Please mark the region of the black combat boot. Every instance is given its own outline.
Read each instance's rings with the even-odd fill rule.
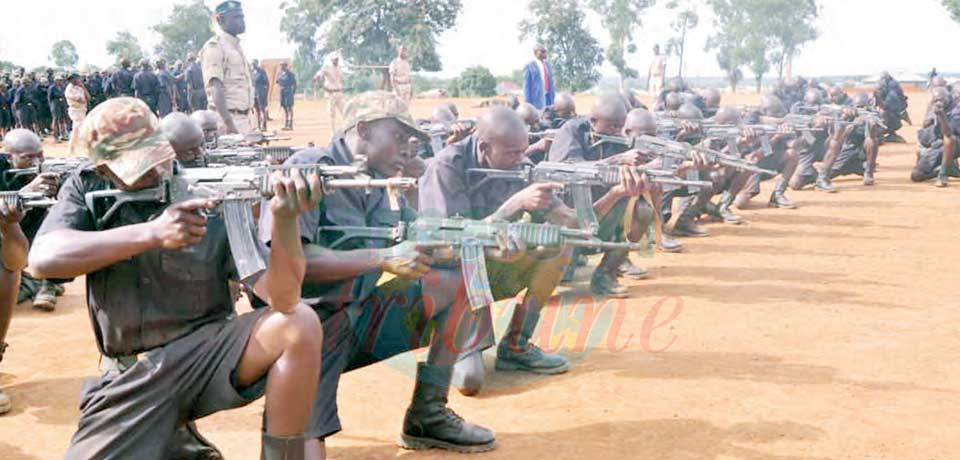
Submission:
[[[525,313],[523,318],[514,317],[504,339],[500,344],[497,351],[496,370],[512,370],[551,375],[567,372],[570,367],[569,361],[564,357],[558,354],[549,354],[530,342],[532,336],[539,321],[541,310],[537,308],[528,308]],[[522,314],[522,310],[515,310],[514,316]]]
[[[720,199],[717,209],[717,211],[725,223],[735,225],[739,225],[743,223],[744,219],[730,210],[735,198],[734,194],[728,191],[724,191]]]
[[[194,422],[189,422],[180,426],[175,430],[172,438],[168,444],[166,458],[172,460],[221,460],[225,457],[212,443],[200,434]]]
[[[829,177],[829,172],[820,171],[815,183],[815,188],[820,191],[828,193],[835,193],[836,190],[831,181]]]
[[[629,296],[629,289],[619,283],[619,268],[626,259],[627,255],[627,251],[619,250],[605,252],[601,261],[595,269],[591,279],[591,290],[593,294],[604,297],[625,298]]]
[[[306,460],[305,444],[308,438],[303,435],[284,437],[275,437],[264,433],[262,436],[262,443],[261,460]]]
[[[466,422],[447,406],[452,368],[435,366],[425,363],[418,363],[417,379],[412,402],[406,412],[401,435],[398,444],[401,448],[417,450],[436,448],[462,453],[476,453],[489,451],[496,448],[495,435],[488,429]]]
[[[695,222],[696,213],[692,207],[688,207],[678,218],[671,232],[672,235],[678,237],[704,237],[709,236],[709,233],[705,230],[699,227]]]
[[[789,209],[793,209],[797,207],[796,203],[788,199],[785,195],[785,193],[788,183],[785,178],[781,177],[777,182],[774,190],[771,195],[768,205],[771,207]]]

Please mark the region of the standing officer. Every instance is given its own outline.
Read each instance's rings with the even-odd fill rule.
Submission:
[[[112,78],[112,84],[114,93],[112,97],[134,96],[133,85],[133,72],[130,71],[131,62],[125,58],[120,61],[120,69],[115,72]]]
[[[205,86],[201,66],[193,54],[189,54],[187,58],[188,66],[186,71],[187,93],[189,104],[189,109],[191,113],[193,112],[207,109],[207,101],[205,91]]]
[[[176,102],[177,110],[184,113],[190,113],[188,93],[188,84],[184,67],[183,62],[178,60],[174,66],[174,71],[172,74],[175,80],[176,94]]]
[[[255,91],[255,107],[257,115],[259,129],[266,131],[267,128],[268,114],[268,100],[269,80],[267,74],[259,64],[259,60],[253,60],[253,68]]]
[[[166,67],[166,63],[162,58],[157,61],[156,77],[158,81],[157,102],[157,110],[160,117],[164,117],[175,109],[176,95],[176,83],[173,76]]]
[[[287,62],[282,62],[280,72],[278,76],[277,83],[281,89],[281,106],[284,110],[285,122],[284,130],[293,130],[293,112],[294,98],[297,86],[296,76],[289,70]]]
[[[158,94],[160,90],[160,84],[156,75],[151,69],[149,62],[145,59],[140,61],[140,71],[134,76],[133,81],[134,95],[145,102],[154,114],[157,114],[158,104]]]
[[[411,66],[407,58],[407,52],[405,46],[401,45],[398,50],[398,56],[389,66],[389,70],[391,81],[395,94],[408,104],[412,98],[412,93]]]
[[[254,89],[250,66],[241,48],[238,36],[245,32],[245,20],[240,1],[229,0],[219,4],[215,9],[215,18],[219,28],[216,35],[205,44],[201,52],[201,64],[209,108],[219,113],[223,122],[223,131],[228,134],[249,134],[257,131],[251,112],[254,105]]]
[[[339,63],[339,55],[335,53],[330,56],[329,62],[325,62],[321,69],[314,77],[314,83],[322,86],[327,100],[331,123],[331,131],[335,133],[337,129],[336,122],[337,113],[343,113],[344,105],[344,78]]]

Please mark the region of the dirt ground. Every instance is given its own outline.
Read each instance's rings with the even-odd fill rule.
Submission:
[[[651,279],[632,283],[633,298],[623,302],[599,302],[585,295],[588,270],[581,269],[577,283],[548,309],[538,335],[540,344],[567,354],[577,364],[569,374],[548,378],[502,373],[489,375],[490,387],[475,399],[452,394],[450,405],[466,418],[496,430],[500,449],[477,458],[623,459],[957,459],[960,446],[960,367],[955,362],[960,350],[956,293],[955,229],[960,227],[960,182],[946,190],[908,182],[915,151],[916,128],[900,131],[912,144],[882,146],[876,187],[863,187],[857,177],[836,180],[840,193],[790,192],[802,206],[796,210],[744,209],[749,226],[710,225],[711,238],[684,241],[686,252],[635,260],[651,269]],[[14,401],[13,412],[0,418],[0,459],[49,459],[61,457],[78,422],[77,400],[83,380],[97,373],[98,356],[85,306],[83,282],[72,283],[55,313],[43,313],[18,306],[7,342],[12,344],[0,369],[0,384]],[[407,355],[343,376],[339,402],[344,431],[328,441],[330,459],[453,458],[445,452],[404,452],[394,445],[412,388],[413,355]],[[262,402],[199,421],[200,429],[232,459],[257,459]],[[300,102],[295,143],[327,141],[325,109],[318,101]],[[922,119],[926,94],[910,93],[913,120]],[[415,101],[414,115],[426,117],[437,101]],[[457,102],[465,116],[476,115],[475,100]],[[756,101],[756,96],[735,96],[726,103],[741,104]],[[498,330],[503,331],[505,307],[500,307]],[[589,98],[580,98],[580,112],[588,110]]]

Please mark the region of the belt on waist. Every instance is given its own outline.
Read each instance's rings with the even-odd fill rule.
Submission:
[[[228,112],[236,114],[246,115],[249,114],[250,110],[249,109],[245,110],[242,110],[228,109]]]
[[[332,89],[324,88],[324,91],[329,93],[332,92],[342,92],[345,90],[341,89]]]

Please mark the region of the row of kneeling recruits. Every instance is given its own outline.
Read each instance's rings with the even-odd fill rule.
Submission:
[[[454,105],[439,106],[429,121],[412,119],[403,100],[389,92],[364,93],[346,102],[345,125],[324,148],[278,148],[227,142],[217,137],[216,113],[172,114],[159,122],[146,104],[134,98],[114,98],[95,108],[77,131],[72,147],[75,160],[44,160],[40,141],[30,131],[16,130],[6,136],[1,174],[5,181],[0,217],[2,249],[0,344],[5,334],[22,270],[28,263],[35,277],[56,284],[86,275],[88,305],[102,359],[102,375],[83,389],[80,423],[66,458],[176,458],[199,451],[216,459],[220,454],[197,433],[193,420],[266,397],[262,443],[263,458],[324,458],[324,440],[341,430],[336,399],[341,374],[420,347],[430,347],[424,362],[418,363],[412,398],[402,425],[399,446],[411,449],[439,448],[466,453],[495,449],[494,432],[464,420],[447,405],[451,385],[470,396],[483,390],[485,373],[481,352],[496,346],[496,370],[559,375],[572,366],[564,356],[545,352],[531,341],[543,307],[559,285],[569,281],[585,255],[600,254],[589,283],[594,295],[624,298],[631,292],[620,280],[648,275],[631,261],[631,252],[682,251],[678,237],[707,237],[702,221],[744,222],[734,211],[759,193],[761,180],[776,180],[768,205],[779,208],[797,207],[786,195],[789,187],[836,191],[831,178],[856,173],[870,186],[885,125],[868,96],[808,90],[795,102],[767,94],[759,107],[721,107],[718,93],[695,94],[671,83],[654,112],[646,109],[630,94],[601,95],[587,116],[578,116],[573,96],[562,93],[544,114],[527,105],[492,107],[476,120],[461,119]],[[936,92],[928,134],[952,150],[954,130],[933,128],[952,124],[953,102]],[[519,296],[509,326],[497,343],[490,310],[491,303]],[[239,290],[249,297],[255,310],[239,316],[234,308]],[[11,401],[0,396],[0,410]]]

